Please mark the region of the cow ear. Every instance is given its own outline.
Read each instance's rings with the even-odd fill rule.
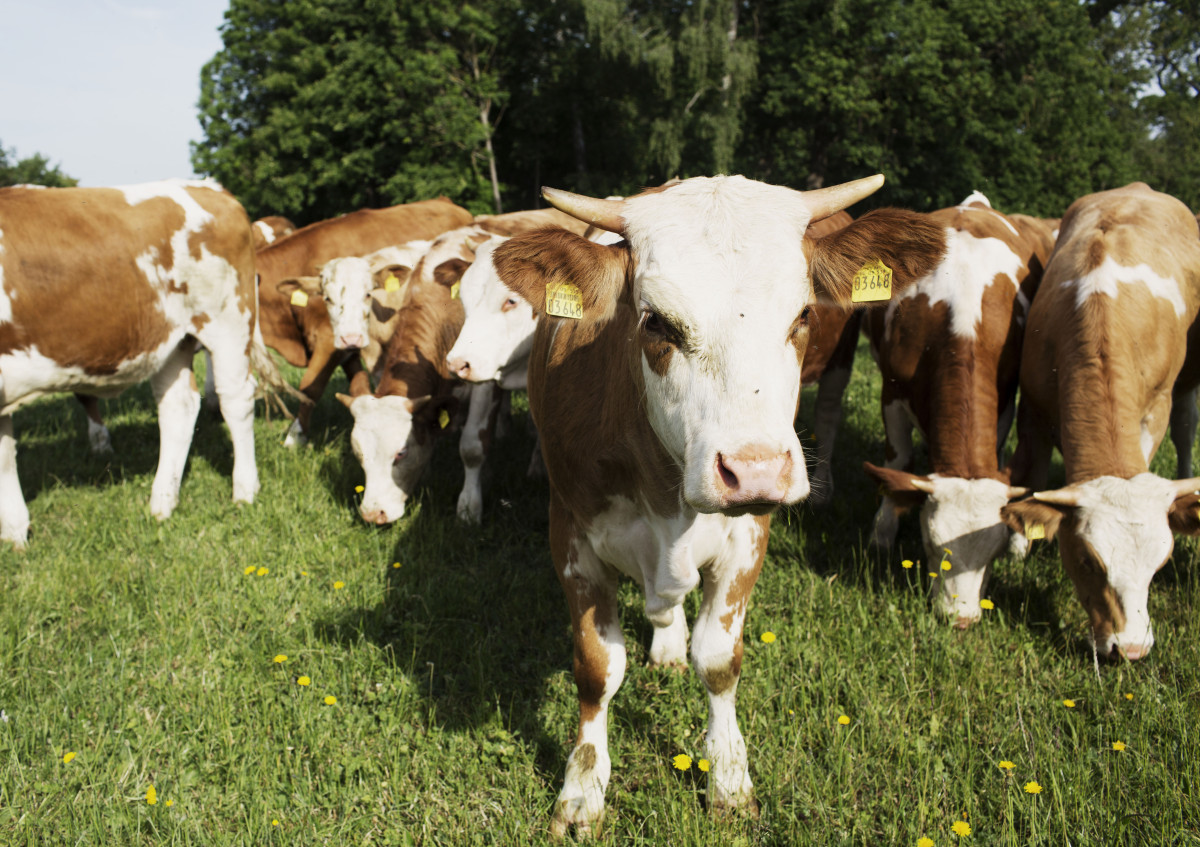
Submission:
[[[401,264],[392,264],[377,270],[373,273],[374,289],[396,290],[408,282],[412,273],[412,268]],[[388,282],[392,277],[396,280],[390,287]]]
[[[438,284],[449,287],[460,280],[470,263],[458,258],[453,258],[437,265],[434,270],[433,277]]]
[[[892,500],[898,511],[902,513],[922,505],[931,491],[931,482],[927,476],[919,476],[902,470],[879,467],[864,461],[863,466],[866,472],[880,483],[883,494]]]
[[[842,306],[861,305],[852,301],[854,276],[869,265],[880,262],[891,271],[892,297],[934,270],[943,259],[946,249],[945,230],[925,215],[903,209],[881,209],[872,211],[841,229],[816,240],[806,238],[805,245],[813,288],[818,299]]]
[[[631,263],[628,246],[625,242],[612,246],[597,244],[566,230],[548,228],[529,231],[515,236],[498,247],[493,254],[493,262],[499,276],[506,286],[524,298],[539,313],[545,310],[546,288],[549,283],[568,283],[579,290],[584,319],[603,320],[612,316],[619,295],[625,290]]]
[[[277,283],[277,290],[284,294],[289,296],[298,290],[304,290],[307,294],[318,297],[321,293],[320,277],[310,276],[285,279]]]
[[[1168,511],[1168,523],[1173,533],[1188,535],[1200,535],[1200,494],[1193,492],[1177,497],[1171,505]]]
[[[1034,499],[1027,499],[1008,504],[1000,509],[1001,520],[1014,532],[1022,535],[1031,540],[1044,539],[1048,541],[1054,538],[1063,519],[1073,507],[1065,505],[1054,504]]]

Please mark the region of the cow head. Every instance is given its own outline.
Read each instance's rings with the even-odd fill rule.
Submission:
[[[506,284],[540,309],[549,283],[566,282],[580,290],[584,321],[605,321],[619,309],[632,309],[637,322],[632,336],[645,412],[663,447],[682,471],[682,499],[698,512],[761,513],[804,498],[810,492],[805,463],[793,425],[808,334],[809,307],[819,300],[849,305],[854,274],[875,258],[893,268],[893,289],[901,289],[932,268],[944,252],[944,233],[917,215],[896,210],[869,214],[840,232],[817,241],[803,237],[809,222],[829,215],[875,191],[884,181],[879,176],[811,192],[800,192],[739,177],[694,178],[623,200],[601,200],[545,189],[545,197],[560,210],[625,238],[624,245],[599,246],[567,232],[543,231],[518,235],[495,250],[495,264]]]
[[[375,396],[367,393],[354,396],[338,394],[338,399],[350,409],[354,422],[351,437],[352,450],[364,469],[365,481],[360,513],[365,522],[380,525],[390,524],[403,516],[407,503],[430,459],[437,434],[449,421],[451,397],[411,399],[397,395]]]
[[[301,288],[310,295],[323,297],[329,315],[335,347],[342,350],[359,349],[365,346],[368,338],[368,320],[371,292],[375,285],[375,279],[366,260],[358,257],[342,257],[333,259],[323,265],[319,277],[301,277],[281,281],[277,286],[280,291],[288,295]]]
[[[938,610],[963,628],[978,620],[981,614],[979,603],[989,577],[991,563],[1008,549],[1011,533],[1001,517],[1001,510],[1013,500],[1028,494],[1029,489],[1013,487],[997,479],[967,479],[937,475],[919,476],[905,471],[878,467],[865,462],[864,469],[881,484],[885,495],[901,510],[919,506],[921,528],[927,563],[939,576],[939,589],[935,603]],[[944,560],[951,565],[948,571],[940,569],[939,563]]]
[[[1173,531],[1199,531],[1194,515],[1200,478],[1169,481],[1147,472],[1128,479],[1104,476],[1053,491],[1037,492],[1032,499],[1012,504],[1002,509],[1002,517],[1014,531],[1049,540],[1057,535],[1063,564],[1089,617],[1093,641],[1098,651],[1107,656],[1119,654],[1133,661],[1147,654],[1155,641],[1148,609],[1149,585],[1155,573],[1163,566],[1173,550]]]

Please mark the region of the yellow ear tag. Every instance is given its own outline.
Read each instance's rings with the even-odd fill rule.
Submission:
[[[299,290],[294,291],[290,300],[291,304],[300,307],[305,307],[308,302],[308,295],[303,290]]]
[[[567,282],[547,283],[546,290],[546,314],[578,320],[583,318],[582,294],[580,290],[575,286]]]
[[[444,429],[450,424],[450,416],[446,408],[439,411],[438,419],[440,428]]]
[[[400,290],[400,283],[397,277],[393,274],[389,274],[384,283],[384,290],[387,292],[395,292]]]
[[[460,285],[460,281],[457,281],[451,285],[450,289],[451,299],[459,299]]]
[[[1039,523],[1035,523],[1033,524],[1027,524],[1025,534],[1028,540],[1041,540],[1045,538],[1045,529],[1043,524]]]
[[[855,275],[853,279],[852,302],[862,302],[885,301],[891,299],[892,289],[892,270],[879,259],[875,259],[862,267]]]

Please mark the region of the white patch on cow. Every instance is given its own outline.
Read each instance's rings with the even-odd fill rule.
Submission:
[[[368,254],[363,257],[368,263],[373,273],[391,265],[402,265],[413,269],[424,254],[429,250],[433,242],[429,240],[415,240],[399,245],[385,247]]]
[[[16,444],[11,415],[5,414],[0,417],[0,539],[10,542],[19,550],[25,548],[30,520],[27,506],[22,493],[18,475],[16,459]]]
[[[1114,300],[1118,299],[1121,285],[1141,286],[1153,296],[1168,301],[1180,318],[1186,313],[1186,307],[1179,283],[1176,279],[1160,276],[1145,263],[1130,268],[1119,264],[1109,255],[1096,269],[1077,279],[1064,282],[1064,286],[1076,285],[1076,308],[1080,310],[1091,296],[1105,295]]]
[[[1126,618],[1125,630],[1113,634],[1097,646],[1106,656],[1114,647],[1124,650],[1132,648],[1144,655],[1154,643],[1153,630],[1148,610],[1149,587],[1154,575],[1162,566],[1173,549],[1173,537],[1167,521],[1167,513],[1175,497],[1173,484],[1151,473],[1144,473],[1127,480],[1105,476],[1072,486],[1079,492],[1074,533],[1088,543],[1106,570],[1108,583],[1120,601]]]
[[[1154,433],[1149,429],[1148,421],[1144,420],[1141,425],[1140,444],[1146,464],[1149,464],[1151,458],[1155,452],[1156,444]]]
[[[683,500],[706,513],[735,507],[739,496],[746,502],[796,502],[809,494],[809,483],[793,422],[801,370],[789,338],[793,320],[814,297],[800,238],[812,215],[800,195],[787,189],[752,182],[739,176],[690,179],[668,190],[627,200],[625,208],[625,235],[638,259],[633,301],[678,330],[684,341],[672,354],[665,376],[658,376],[643,358],[646,412],[665,449],[684,468]],[[721,488],[721,457],[753,458],[753,485],[735,496]]]
[[[947,249],[945,258],[935,271],[908,288],[888,306],[887,318],[889,339],[894,312],[900,302],[925,294],[931,305],[943,302],[949,305],[951,332],[961,338],[974,340],[982,318],[984,294],[999,275],[1004,275],[1014,289],[1018,284],[1018,274],[1023,265],[1022,259],[1004,241],[994,238],[979,238],[967,232],[946,228]]]
[[[275,233],[274,229],[263,221],[257,221],[252,225],[257,229],[264,240],[265,244],[269,245],[275,241]]]
[[[343,257],[333,259],[323,265],[320,272],[321,293],[328,311],[335,345],[338,349],[357,349],[367,345],[371,290],[375,286],[369,263],[365,259],[357,257]]]
[[[971,622],[981,617],[979,602],[993,561],[1008,549],[1010,531],[1000,518],[1000,511],[1009,501],[1007,484],[993,479],[964,479],[933,474],[929,477],[935,489],[926,498],[921,510],[921,526],[928,564],[942,576],[936,604],[941,612],[961,622]],[[950,571],[937,570],[943,557],[951,563]],[[943,556],[945,548],[952,551],[950,556]]]
[[[12,298],[15,297],[15,292],[11,293],[7,291],[4,285],[4,272],[3,259],[5,251],[5,246],[3,241],[4,235],[3,230],[0,228],[0,323],[9,323],[13,321],[12,304]]]
[[[413,418],[407,398],[393,395],[382,397],[364,395],[354,399],[350,408],[354,421],[350,445],[364,470],[365,480],[360,512],[368,523],[384,524],[394,522],[403,516],[407,503],[432,452],[430,444],[419,444],[413,436]]]
[[[971,194],[958,204],[959,208],[965,208],[975,204],[981,204],[990,209],[993,207],[990,201],[984,194],[977,190],[973,190]]]
[[[464,468],[464,481],[457,503],[457,516],[466,523],[480,524],[482,516],[482,469],[487,453],[484,440],[490,421],[500,402],[500,388],[493,382],[485,382],[471,385],[467,418],[460,437],[459,452]]]

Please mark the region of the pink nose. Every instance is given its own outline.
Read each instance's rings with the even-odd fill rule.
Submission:
[[[1144,645],[1129,645],[1125,646],[1118,646],[1118,651],[1122,656],[1130,661],[1136,661],[1146,656],[1150,651],[1150,646]]]
[[[365,511],[361,512],[364,523],[373,524],[380,526],[387,526],[390,522],[383,510],[375,510],[373,511]]]
[[[447,358],[447,366],[450,372],[463,379],[469,379],[471,372],[471,364],[462,358]]]
[[[730,455],[718,453],[716,463],[716,473],[719,489],[730,505],[781,503],[787,495],[793,464],[790,452],[773,452],[764,448],[749,447],[736,454]]]
[[[336,346],[340,349],[361,349],[364,345],[364,340],[361,334],[353,333],[355,334],[347,334],[339,336]]]

